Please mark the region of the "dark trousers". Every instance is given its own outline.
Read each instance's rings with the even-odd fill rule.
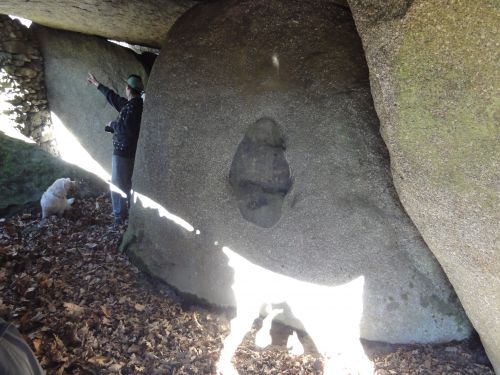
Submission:
[[[112,175],[111,182],[113,186],[111,186],[111,195],[113,215],[116,219],[126,219],[128,216],[128,208],[130,204],[130,198],[132,182],[132,177],[134,165],[134,158],[128,158],[116,155],[112,155]],[[121,191],[116,191],[117,187]]]

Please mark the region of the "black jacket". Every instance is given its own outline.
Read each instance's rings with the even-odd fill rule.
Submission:
[[[97,89],[105,96],[107,100],[119,113],[117,119],[111,122],[110,126],[107,130],[113,133],[113,145],[114,149],[113,154],[118,155],[123,157],[134,158],[136,151],[140,128],[141,119],[143,110],[143,101],[141,97],[136,97],[129,100],[120,96],[106,86],[99,84]]]

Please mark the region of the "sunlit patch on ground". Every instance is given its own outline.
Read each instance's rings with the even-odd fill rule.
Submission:
[[[193,305],[182,307],[174,293],[165,287],[155,286],[116,249],[125,228],[109,226],[112,222],[110,202],[107,196],[77,201],[73,210],[64,218],[52,217],[41,227],[39,213],[35,210],[7,219],[0,219],[0,316],[18,326],[48,374],[214,374],[224,338],[229,334],[229,314],[204,309]],[[380,375],[407,374],[454,374],[493,375],[493,370],[481,364],[483,352],[463,342],[444,345],[400,346],[365,343],[365,348]],[[262,322],[258,318],[236,352],[232,363],[241,375],[284,374],[322,374],[323,360],[315,354],[297,356],[289,354],[283,346],[271,345],[262,350],[255,345],[255,335]],[[275,337],[279,335],[284,346],[287,327],[274,325]],[[307,353],[312,351],[306,337],[302,337]]]

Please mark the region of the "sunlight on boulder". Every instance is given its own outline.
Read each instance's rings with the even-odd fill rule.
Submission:
[[[149,208],[154,210],[158,210],[158,214],[160,217],[164,217],[185,229],[190,232],[194,232],[194,227],[186,221],[178,216],[171,213],[161,205],[150,198],[134,191],[133,194],[133,201],[135,205],[139,199],[144,208]]]
[[[277,53],[273,53],[271,58],[273,66],[276,68],[277,76],[279,77],[280,74],[279,73],[280,64],[279,60],[278,55]]]
[[[110,191],[113,192],[120,194],[123,198],[127,198],[127,194],[121,189],[120,188],[109,181],[109,183]]]
[[[51,116],[53,125],[53,129],[57,145],[61,158],[65,161],[76,165],[96,175],[105,181],[109,182],[111,178],[110,174],[99,164],[81,144],[77,138],[71,133],[54,112],[51,112]]]
[[[359,277],[348,283],[336,286],[323,286],[302,281],[276,273],[254,264],[227,247],[223,247],[223,252],[228,258],[228,264],[234,271],[234,282],[232,286],[237,306],[237,315],[231,322],[230,333],[224,341],[224,345],[218,365],[219,372],[225,375],[238,373],[231,362],[233,356],[264,304],[272,317],[280,311],[269,306],[286,306],[310,336],[325,361],[324,375],[341,374],[373,374],[373,366],[365,354],[360,341],[360,323],[363,311],[363,298],[364,276]],[[262,339],[264,333],[258,332],[259,345],[270,342]],[[270,321],[262,327],[270,328]]]

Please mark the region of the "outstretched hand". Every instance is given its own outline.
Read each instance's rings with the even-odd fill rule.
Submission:
[[[111,125],[112,123],[112,121],[110,122],[106,125],[104,129],[106,131],[104,132],[114,133],[114,131]]]
[[[93,74],[89,72],[87,78],[87,82],[91,84],[92,84],[97,87],[99,85],[99,81],[97,81],[97,80]]]

